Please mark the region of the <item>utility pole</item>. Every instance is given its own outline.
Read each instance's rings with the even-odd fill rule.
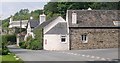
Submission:
[[[22,25],[22,21],[20,17],[20,43],[21,41],[21,37]],[[19,16],[20,16],[20,15],[19,14]]]

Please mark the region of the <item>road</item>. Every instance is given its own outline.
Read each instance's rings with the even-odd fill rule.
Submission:
[[[53,51],[39,50],[31,50],[23,49],[19,48],[14,45],[10,45],[9,47],[8,45],[9,50],[14,53],[18,56],[24,61],[116,61],[117,58],[118,60],[118,48],[103,49],[98,49],[84,50],[76,50],[62,51]]]

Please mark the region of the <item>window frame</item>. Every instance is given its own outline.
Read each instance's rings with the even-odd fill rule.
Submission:
[[[88,43],[88,35],[87,34],[83,34],[82,36],[81,34],[81,39],[82,43]]]
[[[66,43],[67,42],[66,37],[67,39],[66,35],[61,35],[60,39],[61,41],[61,43]],[[63,38],[65,41],[62,41]]]

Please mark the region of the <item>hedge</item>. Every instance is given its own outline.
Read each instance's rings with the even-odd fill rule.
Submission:
[[[32,39],[32,40],[24,42],[20,42],[19,45],[21,48],[27,49],[38,50],[42,49],[42,45],[41,44],[38,40],[34,39]]]
[[[41,48],[39,49],[43,49],[43,29],[39,27],[35,28],[37,29],[33,29],[35,30],[33,31],[35,35],[36,41],[40,42],[40,44]]]
[[[16,35],[2,35],[2,42],[6,42],[9,43],[7,42],[14,43],[16,42]]]
[[[0,50],[0,52],[2,52],[2,55],[7,55],[9,52],[8,48],[7,48],[7,43],[4,42],[2,42],[2,50]],[[1,54],[1,53],[0,54]]]

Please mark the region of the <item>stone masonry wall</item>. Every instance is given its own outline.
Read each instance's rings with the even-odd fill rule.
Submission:
[[[119,34],[118,29],[70,29],[70,41],[71,45],[70,43],[71,47],[70,45],[71,49],[77,50],[80,49],[94,49],[109,48],[118,48],[118,38],[119,40],[118,34],[118,32]],[[81,36],[81,35],[85,34],[83,33],[86,33],[88,38],[88,42],[86,43],[82,43]]]

